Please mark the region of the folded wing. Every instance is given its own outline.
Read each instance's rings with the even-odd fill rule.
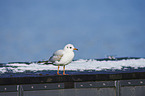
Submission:
[[[64,53],[64,51],[63,50],[59,50],[57,51],[53,54],[54,55],[50,57],[49,61],[53,63],[56,61],[60,61],[60,60],[62,57]]]

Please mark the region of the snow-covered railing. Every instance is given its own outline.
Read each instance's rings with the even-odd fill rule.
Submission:
[[[123,58],[107,59],[108,58],[100,59],[88,59],[86,60],[82,59],[73,61],[73,62],[66,66],[66,73],[70,75],[56,75],[57,67],[52,65],[52,64],[40,62],[17,62],[1,63],[0,66],[1,73],[0,76],[0,96],[144,96],[145,92],[145,60],[144,58],[122,57]]]

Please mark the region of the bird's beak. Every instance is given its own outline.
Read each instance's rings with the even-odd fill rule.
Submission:
[[[72,49],[75,50],[79,50],[76,48]]]

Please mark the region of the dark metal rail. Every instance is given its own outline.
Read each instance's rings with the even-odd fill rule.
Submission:
[[[87,96],[144,96],[145,92],[145,79],[140,79],[136,80],[123,80],[107,81],[103,81],[83,82],[79,82],[55,83],[36,84],[31,84],[13,85],[1,85],[0,88],[0,96],[50,96],[84,96],[82,95]],[[71,86],[72,88],[68,87]]]
[[[109,74],[91,74],[93,75],[88,74],[80,75],[70,75],[60,76],[56,75],[50,76],[28,77],[14,77],[4,78],[0,78],[0,96],[144,96],[145,92],[145,72],[136,72],[134,73],[129,73]]]

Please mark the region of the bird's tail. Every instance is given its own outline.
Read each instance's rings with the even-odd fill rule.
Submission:
[[[47,60],[48,61],[38,61],[37,63],[49,64],[53,64],[51,61]]]

